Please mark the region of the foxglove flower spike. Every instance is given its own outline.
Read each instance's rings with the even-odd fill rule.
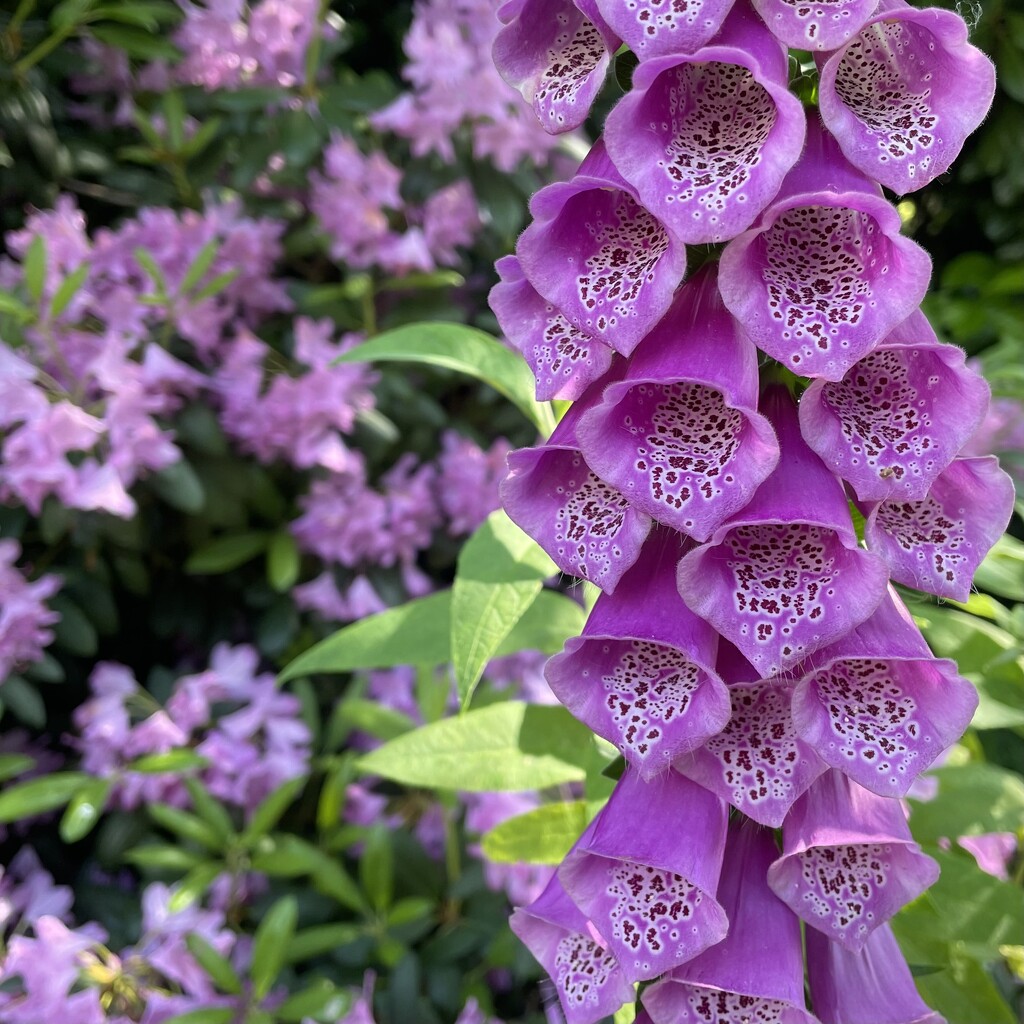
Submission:
[[[792,49],[823,52],[835,50],[861,29],[878,4],[878,0],[815,0],[808,2],[793,0],[751,0],[763,20],[777,38]]]
[[[614,745],[645,780],[670,769],[672,759],[699,746],[724,726],[729,717],[729,695],[713,668],[718,638],[713,629],[686,608],[675,587],[675,568],[682,550],[678,533],[656,528],[647,539],[639,558],[618,584],[614,594],[599,597],[581,636],[569,639],[563,652],[549,661],[544,672],[554,694],[574,715]]]
[[[689,54],[704,46],[716,33],[733,4],[734,0],[636,0],[627,4],[620,0],[595,0],[605,18],[640,61],[677,54]]]

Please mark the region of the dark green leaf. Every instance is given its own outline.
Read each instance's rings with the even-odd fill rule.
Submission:
[[[161,34],[153,34],[143,29],[125,25],[104,24],[91,27],[91,34],[100,41],[121,50],[130,57],[148,61],[162,59],[174,62],[180,60],[182,53]]]
[[[45,238],[40,234],[35,234],[26,251],[23,262],[24,277],[27,290],[34,303],[38,306],[41,302],[46,280],[47,260],[47,255]]]
[[[90,270],[88,264],[82,263],[60,283],[54,295],[51,303],[50,314],[53,318],[57,318],[65,311],[72,300],[79,291],[87,278]]]
[[[270,535],[264,531],[250,531],[221,537],[207,544],[193,552],[185,562],[185,572],[192,575],[212,575],[230,572],[266,551]]]
[[[195,854],[184,850],[179,847],[166,844],[150,844],[132,849],[123,856],[125,860],[140,867],[159,871],[186,872],[200,865],[200,858]]]
[[[224,839],[211,825],[195,815],[175,807],[163,804],[146,804],[146,811],[157,824],[184,839],[193,841],[215,852],[223,849],[225,845]]]
[[[184,783],[196,812],[213,830],[225,844],[234,838],[234,827],[229,813],[219,801],[214,797],[210,793],[198,779],[186,777]]]
[[[295,540],[291,533],[282,530],[272,536],[266,552],[268,582],[277,592],[286,592],[294,585],[298,578],[300,569],[300,554]]]
[[[326,954],[339,947],[355,941],[365,933],[362,926],[350,923],[335,923],[307,928],[296,933],[286,953],[288,962],[295,963]]]
[[[51,774],[16,784],[0,792],[0,823],[7,823],[54,810],[66,804],[82,786],[93,781],[93,777],[81,772],[65,772]]]
[[[59,833],[64,843],[74,843],[85,837],[98,823],[114,780],[103,778],[96,778],[81,786],[71,799],[62,817],[59,827]]]
[[[305,786],[307,779],[303,776],[288,780],[271,793],[258,805],[241,837],[242,843],[248,846],[273,829],[286,811],[295,801]]]
[[[253,944],[251,974],[254,995],[257,1000],[262,1000],[270,990],[286,961],[286,952],[295,932],[298,916],[297,903],[293,897],[286,897],[277,901],[263,917],[255,933]]]
[[[394,855],[387,826],[377,824],[369,830],[359,862],[359,874],[361,883],[375,910],[382,913],[387,910],[392,901],[394,884]]]
[[[228,960],[220,953],[198,932],[191,932],[185,938],[186,944],[191,954],[214,983],[223,992],[239,995],[242,991],[242,982]]]
[[[926,802],[912,801],[911,827],[914,835],[919,841],[935,842],[942,838],[1002,831],[1016,831],[1024,820],[1024,782],[1019,775],[994,765],[983,763],[971,763],[961,766],[941,768],[930,774],[939,781],[938,795]]]

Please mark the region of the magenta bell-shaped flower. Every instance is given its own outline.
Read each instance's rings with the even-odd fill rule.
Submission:
[[[671,310],[636,350],[622,379],[608,386],[601,399],[582,416],[576,433],[585,458],[596,474],[613,485],[637,508],[664,524],[703,541],[726,519],[744,507],[778,462],[778,447],[773,430],[756,408],[758,382],[756,350],[721,303],[713,264],[685,284]]]
[[[927,1007],[918,994],[910,970],[888,924],[873,931],[861,950],[852,952],[812,929],[806,932],[807,963],[812,1006],[821,1024],[946,1024],[945,1018]]]
[[[555,987],[567,1024],[592,1024],[615,1012],[625,1003],[634,1000],[634,988],[593,927],[566,894],[556,874],[538,899],[527,907],[515,909],[510,920],[510,927],[549,974]]]
[[[625,571],[635,562],[652,525],[650,517],[635,508],[614,488],[596,476],[585,462],[575,435],[579,417],[622,368],[613,367],[609,374],[594,384],[585,396],[567,411],[546,444],[512,451],[508,457],[509,473],[498,489],[507,515],[544,549],[563,572],[587,579],[610,594]]]
[[[706,788],[757,822],[778,828],[795,801],[827,767],[811,746],[797,735],[792,716],[793,687],[758,679],[758,673],[732,646],[722,643],[716,669],[727,684],[731,705],[731,717],[722,731],[709,738],[702,747],[676,759],[674,769]]]
[[[818,1024],[804,1006],[803,959],[799,919],[767,888],[766,873],[778,853],[772,832],[739,817],[730,824],[718,896],[730,924],[726,938],[646,989],[641,998],[654,1024]]]
[[[860,30],[877,6],[879,0],[815,0],[808,2],[793,0],[752,0],[754,7],[775,36],[787,46],[798,50],[819,51],[830,51],[839,47]]]
[[[729,716],[729,695],[713,668],[718,639],[713,629],[684,605],[675,587],[675,567],[681,554],[681,536],[671,531],[656,528],[648,538],[639,558],[620,581],[613,595],[601,595],[591,612],[582,635],[568,640],[564,652],[549,660],[544,672],[554,694],[575,716],[614,745],[645,780],[669,770],[674,758],[697,747],[725,725]]]
[[[597,0],[597,5],[604,17],[640,61],[678,54],[690,54],[702,47],[715,35],[733,4],[734,0],[629,0]]]
[[[657,217],[641,205],[635,189],[622,178],[607,156],[602,142],[596,143],[571,181],[553,183],[535,194],[529,205],[535,221],[521,234],[516,251],[523,272],[530,283],[578,329],[628,356],[668,309],[686,269],[686,248]]]
[[[781,450],[779,465],[742,511],[720,527],[707,544],[688,552],[679,563],[677,582],[685,603],[735,645],[766,679],[793,667],[815,651],[834,642],[871,614],[884,595],[888,577],[882,559],[859,548],[842,487],[802,440],[792,399],[784,388],[776,385],[765,392],[762,406],[776,430]]]
[[[608,946],[630,982],[653,978],[687,961],[726,936],[727,919],[715,897],[725,845],[727,814],[725,805],[711,794],[671,770],[647,782],[627,767],[608,802],[561,864],[558,875],[567,893],[607,940]]]
[[[778,194],[753,227],[729,243],[721,257],[720,284],[723,300],[757,346],[797,374],[839,381],[850,368],[917,308],[926,293],[931,269],[930,258],[920,246],[901,235],[901,220],[896,210],[882,198],[878,185],[850,166],[816,116],[808,122],[807,142],[800,161],[787,176]]]
[[[886,797],[903,797],[919,774],[964,733],[978,705],[975,687],[957,674],[955,662],[934,657],[906,609],[892,588],[872,616],[830,647],[816,653],[809,661],[814,667],[798,682],[793,695],[793,718],[798,735],[815,749],[822,760],[869,790]]]
[[[633,87],[608,115],[604,136],[608,152],[622,176],[635,187],[641,202],[686,243],[695,244],[728,240],[747,228],[775,195],[785,175],[797,160],[804,142],[805,118],[801,102],[789,92],[787,54],[750,8],[747,0],[738,0],[717,36],[705,47],[688,56],[658,57],[640,64],[634,72]]]
[[[865,536],[869,549],[878,553],[886,561],[892,580],[930,593],[964,602],[968,600],[974,574],[984,557],[1006,529],[1012,514],[1015,497],[1013,481],[999,466],[998,459],[991,457],[955,459],[933,482],[926,497],[920,501],[888,500],[862,509],[867,513]]]
[[[887,338],[836,382],[814,381],[800,401],[800,425],[806,442],[830,468],[850,484],[861,501],[899,500],[922,501],[936,478],[947,467],[984,418],[989,401],[989,388],[982,377],[966,366],[963,350],[939,342],[923,313],[918,311],[897,327]]]
[[[500,75],[532,105],[542,126],[553,135],[577,128],[586,118],[597,95],[601,90],[611,57],[621,42],[599,17],[587,16],[580,6],[568,0],[511,0],[499,9],[498,16],[503,24],[494,41],[492,55]]]
[[[937,880],[939,867],[911,838],[900,801],[881,797],[849,781],[843,774],[831,770],[819,778],[796,803],[783,824],[783,854],[769,869],[768,882],[774,892],[806,923],[851,950],[861,950],[871,933]]]
[[[902,0],[881,0],[873,15],[853,39],[824,59],[820,70],[819,103],[822,118],[852,164],[899,195],[919,189],[947,170],[959,153],[967,136],[978,127],[989,110],[995,91],[995,71],[991,61],[968,41],[968,29],[962,18],[952,12],[935,8],[917,9]]]
[[[505,336],[529,364],[536,380],[536,396],[539,401],[558,399],[571,401],[581,397],[589,385],[606,373],[610,367],[614,353],[608,345],[586,334],[570,324],[554,305],[543,298],[527,280],[516,257],[511,255],[498,260],[495,266],[500,278],[489,294],[489,303]]]

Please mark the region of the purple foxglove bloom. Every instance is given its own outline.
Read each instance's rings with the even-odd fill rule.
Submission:
[[[725,845],[727,808],[717,797],[672,771],[646,782],[628,767],[608,802],[564,860],[557,873],[567,893],[607,939],[608,946],[629,982],[652,978],[690,959],[726,936],[728,919],[715,898]]]
[[[778,462],[778,446],[770,424],[757,411],[757,352],[722,304],[713,267],[707,268],[684,286],[670,311],[633,354],[624,378],[605,389],[601,401],[584,413],[577,429],[581,450],[595,473],[622,493],[631,504],[663,524],[704,541],[724,520],[744,507]]]
[[[732,646],[723,644],[720,650],[717,669],[728,684],[731,701],[731,717],[723,730],[706,741],[703,747],[675,760],[674,769],[706,788],[760,824],[779,828],[792,805],[827,767],[810,746],[797,735],[792,718],[792,687],[757,679],[758,674]]]
[[[516,909],[510,918],[510,927],[549,974],[555,986],[567,1024],[591,1024],[617,1011],[624,1003],[634,1001],[634,989],[616,960],[584,915],[566,894],[558,878],[554,876],[540,897],[529,906]]]
[[[913,842],[899,800],[881,797],[849,781],[845,775],[831,770],[816,781],[793,807],[783,826],[783,855],[768,869],[768,882],[775,894],[809,925],[851,950],[861,950],[872,931],[892,917],[901,907],[929,887],[938,878],[939,866]]]
[[[765,875],[778,852],[772,832],[738,817],[730,827],[717,897],[729,919],[729,931],[726,938],[648,988],[641,999],[655,1024],[817,1024],[804,1005],[803,958],[799,919],[769,890]]]
[[[806,131],[802,104],[789,91],[787,54],[744,1],[739,0],[712,43],[689,56],[658,57],[636,67],[632,88],[607,117],[605,137],[608,152],[623,177],[634,186],[642,203],[663,218],[667,227],[686,243],[697,244],[730,239],[747,228],[778,191],[784,177],[799,157]]]
[[[965,365],[964,353],[957,347],[939,343],[922,312],[917,311],[836,382],[814,381],[801,398],[800,421],[804,439],[829,467],[851,485],[860,501],[923,500],[935,479],[947,467],[983,419],[989,400],[989,388],[983,378]]]
[[[536,381],[536,397],[540,402],[554,399],[575,400],[581,397],[586,388],[609,369],[614,353],[609,345],[577,329],[527,281],[517,258],[511,255],[498,260],[495,266],[501,280],[490,292],[489,301],[503,333],[529,364]]]
[[[688,552],[679,563],[677,582],[685,603],[732,642],[764,678],[771,677],[798,664],[813,652],[837,640],[871,614],[884,595],[888,577],[882,559],[859,548],[842,487],[801,439],[795,406],[784,388],[777,386],[765,392],[762,406],[777,431],[782,453],[778,467],[743,510],[718,529],[707,544]]]
[[[596,143],[571,182],[555,182],[535,194],[529,206],[535,221],[520,236],[516,251],[523,273],[536,290],[556,307],[573,326],[627,356],[668,309],[686,268],[686,246],[641,204],[634,188],[623,179],[607,156],[603,143]]]
[[[990,108],[995,89],[995,70],[989,58],[969,43],[967,26],[959,14],[935,8],[916,9],[902,0],[882,0],[870,20],[845,46],[826,57],[820,70],[819,103],[822,118],[851,163],[899,195],[919,189],[947,170],[959,153],[967,136],[978,127]]]
[[[580,416],[602,391],[608,380],[607,376],[593,385],[587,395],[568,410],[546,444],[511,452],[508,458],[509,474],[498,489],[507,514],[546,551],[562,571],[591,581],[608,594],[612,592],[624,572],[635,562],[651,527],[650,517],[632,506],[620,493],[593,473],[580,452],[575,430]]]
[[[734,0],[636,0],[627,4],[620,0],[596,0],[598,7],[605,18],[640,61],[680,54],[692,53],[705,45],[718,30],[733,4]]]
[[[806,932],[807,962],[812,1004],[815,1014],[823,1024],[946,1024],[944,1017],[926,1007],[917,992],[910,970],[888,924],[873,931],[861,951],[852,952],[811,929]]]
[[[564,652],[550,660],[545,671],[552,691],[570,712],[616,746],[644,780],[668,770],[674,758],[694,749],[725,726],[729,715],[729,696],[723,683],[712,669],[718,639],[713,629],[685,607],[675,587],[675,567],[681,552],[680,536],[670,531],[657,529],[649,537],[639,557],[612,594],[599,597],[581,636],[569,639]]]
[[[492,54],[496,66],[503,79],[531,103],[542,126],[552,135],[578,128],[582,124],[602,87],[612,55],[621,42],[601,18],[594,18],[571,0],[511,0],[499,9],[498,16],[504,26],[495,37]]]
[[[776,37],[791,48],[810,51],[830,51],[839,47],[861,29],[878,4],[878,0],[817,0],[813,3],[802,0],[752,0],[755,8]]]
[[[849,165],[817,117],[810,118],[804,154],[783,183],[779,194],[752,229],[733,240],[721,255],[720,285],[724,302],[759,347],[799,375],[837,380],[918,307],[927,289],[932,263],[922,247],[900,235],[901,221],[896,209],[883,199],[877,185]]]
[[[976,688],[957,674],[954,661],[935,659],[902,602],[891,588],[873,615],[831,646],[811,657],[812,670],[801,679],[794,692],[792,712],[797,734],[817,751],[822,760],[869,790],[886,797],[904,797],[916,777],[964,733],[978,704]]]
[[[869,548],[877,553],[887,562],[892,580],[939,596],[968,601],[973,576],[982,560],[1007,527],[1013,508],[1015,494],[1013,480],[1000,469],[997,458],[991,457],[956,459],[939,475],[922,501],[882,501],[869,511],[865,527],[865,537]]]

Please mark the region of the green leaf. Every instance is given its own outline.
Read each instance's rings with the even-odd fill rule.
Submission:
[[[976,571],[973,583],[981,589],[1015,601],[1024,601],[1024,543],[1011,536],[1004,534],[996,543]]]
[[[201,1008],[183,1013],[166,1019],[164,1024],[231,1024],[235,1019],[236,1010],[232,1008]]]
[[[0,783],[5,781],[29,770],[36,764],[35,758],[22,754],[0,754]]]
[[[251,968],[254,998],[260,1001],[267,995],[285,963],[287,948],[295,932],[298,915],[297,903],[293,897],[286,897],[277,901],[264,916],[254,936]]]
[[[328,979],[320,978],[312,984],[288,997],[276,1010],[276,1017],[287,1024],[297,1024],[307,1019],[336,1022],[349,1011],[353,1000],[351,995],[346,989],[340,989]]]
[[[451,649],[453,665],[461,706],[468,705],[487,663],[540,592],[543,579],[558,571],[547,554],[500,510],[490,516],[468,541],[460,554],[452,593],[451,616]]]
[[[937,973],[930,973],[914,980],[926,1004],[943,1016],[949,1024],[1019,1024],[1018,1019],[1008,1006],[983,965],[966,955],[952,950],[949,967]]]
[[[0,696],[6,709],[25,724],[35,729],[42,729],[46,723],[46,711],[45,704],[37,688],[20,675],[10,675],[0,686]]]
[[[51,302],[50,313],[53,318],[59,317],[66,309],[72,300],[82,287],[90,271],[88,264],[82,263],[60,283]]]
[[[175,885],[173,893],[168,902],[168,910],[173,913],[183,909],[200,899],[217,877],[228,869],[224,863],[216,861],[208,861],[198,864],[193,868]]]
[[[60,615],[60,620],[55,624],[54,631],[57,645],[71,654],[87,658],[95,655],[98,647],[98,636],[95,628],[79,606],[73,602],[62,592],[49,599],[49,606]]]
[[[212,826],[197,816],[179,808],[163,804],[146,804],[146,811],[156,824],[184,839],[193,841],[214,852],[222,850],[225,845],[224,840]]]
[[[239,268],[232,268],[216,275],[191,297],[192,303],[198,303],[221,293],[239,276],[240,272]]]
[[[155,35],[143,29],[130,26],[105,24],[91,27],[91,34],[100,41],[121,50],[130,57],[148,61],[162,59],[174,62],[180,60],[181,52],[159,33]]]
[[[303,776],[288,780],[267,796],[256,808],[249,823],[241,835],[241,842],[246,846],[250,846],[259,838],[273,829],[286,811],[293,803],[306,785],[307,777]]]
[[[188,514],[195,514],[203,510],[206,499],[206,495],[202,482],[189,461],[182,458],[147,477],[147,482],[153,491],[170,506]]]
[[[198,253],[184,276],[179,287],[179,294],[185,295],[191,291],[207,273],[217,256],[220,246],[220,241],[215,238],[207,242]]]
[[[277,592],[287,592],[295,583],[300,573],[300,556],[296,542],[291,533],[283,530],[273,534],[266,551],[267,580]]]
[[[269,534],[264,531],[249,531],[219,538],[195,550],[185,562],[184,571],[191,575],[214,575],[229,572],[253,559],[266,550],[269,540]]]
[[[362,926],[350,923],[337,923],[311,927],[296,933],[286,953],[287,961],[292,964],[329,953],[339,947],[355,941],[365,933]]]
[[[485,857],[493,862],[508,863],[558,864],[582,833],[588,821],[587,804],[583,801],[546,804],[502,822],[483,836],[481,845]]]
[[[970,763],[962,766],[941,768],[929,774],[939,782],[939,791],[933,799],[926,802],[912,801],[911,830],[918,841],[936,842],[943,837],[955,837],[1001,831],[1016,831],[1024,820],[1024,780],[1017,774],[987,763]]]
[[[585,780],[585,765],[592,747],[592,733],[560,706],[533,706],[511,701],[470,711],[456,718],[437,721],[395,739],[360,759],[356,766],[365,773],[380,776],[408,785],[475,792],[529,790]]]
[[[62,817],[59,827],[59,833],[64,843],[74,843],[85,837],[98,822],[114,780],[103,778],[96,778],[81,786],[71,799]]]
[[[159,296],[166,298],[168,294],[167,283],[164,274],[151,253],[140,247],[133,249],[134,258],[139,265],[151,279]],[[152,144],[159,145],[161,141],[154,131],[153,136],[150,140]],[[143,126],[150,127],[140,115],[138,119],[140,130]]]
[[[188,160],[200,154],[211,143],[218,133],[223,122],[221,118],[214,116],[208,118],[196,131],[179,149],[179,154]]]
[[[392,901],[394,885],[394,855],[388,828],[378,823],[369,830],[359,862],[359,873],[360,881],[374,909],[381,913],[387,910]]]
[[[230,815],[223,805],[214,797],[197,778],[188,777],[183,780],[196,812],[211,828],[218,837],[225,843],[231,842],[235,835],[234,828]]]
[[[27,290],[34,303],[38,306],[41,302],[45,285],[47,262],[46,242],[43,236],[37,234],[32,240],[27,249],[23,263],[24,278]]]
[[[416,723],[407,715],[383,704],[361,698],[347,698],[336,706],[335,714],[338,734],[347,733],[352,730],[365,732],[382,740],[389,740],[408,732],[416,727]]]
[[[153,844],[140,846],[128,851],[124,855],[124,859],[137,866],[159,871],[186,872],[200,865],[200,858],[196,855],[171,844]]]
[[[338,359],[338,363],[397,361],[417,362],[452,369],[475,377],[489,384],[515,404],[545,436],[554,428],[554,420],[549,406],[538,404],[534,398],[535,382],[532,374],[520,356],[486,333],[461,324],[437,322],[426,322],[406,325],[383,333],[348,351]]]
[[[16,296],[4,291],[0,291],[0,313],[6,313],[14,316],[19,320],[27,322],[34,319],[35,315],[34,311],[19,300]]]
[[[279,679],[282,683],[301,676],[319,673],[343,673],[362,668],[382,668],[400,665],[439,665],[450,661],[451,591],[442,591],[371,616],[343,628],[301,654],[280,673]],[[538,649],[545,653],[557,653],[567,637],[580,633],[585,619],[584,610],[569,598],[553,591],[542,590],[495,653],[498,657],[526,649]]]
[[[177,748],[164,752],[145,755],[136,759],[125,766],[125,770],[146,774],[156,774],[168,772],[180,772],[190,769],[197,769],[205,767],[208,763],[207,759],[188,748]]]
[[[51,774],[16,784],[0,793],[0,823],[8,823],[54,810],[66,804],[82,786],[93,781],[93,777],[83,772],[65,772]]]
[[[259,843],[252,859],[253,868],[276,877],[295,877],[310,875],[315,887],[350,909],[363,913],[368,909],[366,901],[355,882],[338,861],[311,843],[295,835],[285,833],[263,838]]]
[[[186,944],[191,954],[222,993],[238,994],[242,993],[242,982],[229,961],[212,946],[203,936],[196,932],[191,932],[185,938]]]

